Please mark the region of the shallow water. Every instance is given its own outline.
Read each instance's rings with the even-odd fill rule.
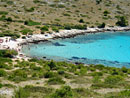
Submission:
[[[114,32],[116,33],[111,32],[101,33],[85,35],[76,36],[75,38],[59,39],[55,40],[51,40],[51,42],[41,42],[38,44],[33,44],[25,45],[23,49],[22,48],[23,53],[24,53],[28,56],[40,58],[46,57],[48,59],[53,59],[59,61],[63,61],[63,60],[67,61],[76,62],[80,62],[88,64],[103,64],[107,66],[120,67],[124,66],[129,67],[130,67],[130,31],[128,32]]]

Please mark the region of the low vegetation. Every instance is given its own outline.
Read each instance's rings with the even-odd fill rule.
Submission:
[[[130,78],[130,69],[129,69],[125,67],[119,68],[109,67],[101,65],[94,65],[84,66],[83,64],[79,64],[77,65],[65,62],[45,61],[46,60],[30,59],[29,61],[21,60],[13,60],[11,55],[15,55],[17,54],[13,51],[7,50],[1,50],[0,53],[0,89],[2,89],[5,87],[8,89],[13,89],[13,98],[33,98],[34,96],[37,98],[80,98],[78,97],[87,98],[92,98],[90,97],[97,98],[111,98],[112,96],[115,98],[126,98],[130,97],[129,95],[130,83],[129,84]],[[10,96],[1,94],[2,98],[10,98],[8,97]]]

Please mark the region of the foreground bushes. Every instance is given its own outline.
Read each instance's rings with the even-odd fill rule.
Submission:
[[[17,64],[13,65],[13,62],[9,61],[8,63],[8,60],[4,62],[4,59],[1,59],[3,65],[7,63],[7,66],[11,65],[13,67],[11,68],[16,68],[15,70],[11,70],[1,71],[4,70],[4,68],[5,67],[1,66],[3,69],[1,70],[0,69],[0,74],[2,78],[7,79],[16,83],[22,81],[26,83],[33,83],[34,86],[26,86],[23,88],[19,88],[19,90],[15,91],[15,94],[14,98],[28,98],[32,97],[41,98],[83,98],[91,97],[96,98],[104,98],[104,94],[98,94],[96,89],[100,90],[98,89],[111,88],[117,88],[121,90],[124,89],[129,89],[129,84],[127,80],[125,80],[129,78],[128,72],[130,70],[124,67],[120,68],[108,67],[106,67],[100,64],[99,65],[95,65],[85,66],[82,64],[77,64],[77,65],[65,62],[45,61],[46,60],[31,59],[28,61],[22,61],[16,60]],[[128,96],[126,95],[130,93],[126,91],[121,93],[121,94],[125,94],[122,96]],[[63,85],[69,85],[75,88],[76,89],[71,89],[71,87]],[[86,89],[86,85],[90,85],[89,89]],[[61,86],[64,86],[62,87],[57,89],[54,89]],[[34,82],[26,81],[30,80],[34,81]],[[47,87],[53,87],[53,89],[49,88]],[[45,79],[47,81],[42,81]],[[80,86],[83,88],[78,88]],[[77,89],[74,86],[76,85]],[[2,73],[6,72],[6,74]],[[111,95],[110,98],[112,98]],[[119,97],[114,97],[117,98]],[[1,61],[0,64],[1,65]]]
[[[130,90],[125,90],[121,91],[117,93],[112,93],[107,95],[106,98],[130,98]]]
[[[55,72],[46,72],[44,75],[45,78],[51,78],[57,76],[57,73]]]
[[[104,82],[107,84],[111,84],[114,85],[122,81],[123,81],[123,77],[119,76],[108,76],[107,79],[106,77]]]
[[[121,86],[120,83],[123,83],[124,78],[120,76],[117,75],[113,76],[111,75],[107,77],[104,79],[104,82],[97,80],[96,82],[94,79],[94,82],[91,87],[96,89],[103,88],[116,88]],[[96,77],[96,79],[97,79],[97,78]],[[98,77],[98,79],[99,79],[99,78]]]
[[[18,69],[19,70],[15,70],[11,75],[9,75],[8,79],[15,82],[18,82],[27,80],[28,77],[26,71],[25,71]]]
[[[63,86],[62,88],[56,90],[51,96],[51,98],[73,98],[73,93],[71,87],[67,86]]]
[[[15,92],[15,96],[12,98],[28,98],[36,96],[34,97],[37,98],[87,98],[92,97],[96,98],[94,97],[98,97],[101,96],[93,91],[87,89],[81,88],[72,89],[70,86],[62,86],[62,87],[55,90],[55,89],[45,87],[41,87],[37,86],[28,85],[22,88],[21,87],[17,90]]]
[[[58,77],[55,77],[51,78],[46,82],[51,85],[61,84],[65,84],[65,81],[61,79],[63,78]]]
[[[15,96],[12,98],[28,98],[30,96],[30,92],[26,90],[25,89],[20,87],[16,92],[15,90]]]
[[[0,70],[0,77],[6,76],[6,74],[7,74],[5,70],[1,69]]]
[[[19,54],[14,50],[0,50],[0,57],[7,57],[12,58],[13,56]]]

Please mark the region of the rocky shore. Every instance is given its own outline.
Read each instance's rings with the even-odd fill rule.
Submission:
[[[0,49],[4,49],[5,46],[9,48],[7,49],[13,49],[19,51],[22,47],[23,44],[32,43],[37,43],[43,41],[49,41],[49,39],[65,38],[68,38],[73,37],[77,35],[87,34],[91,34],[103,32],[112,31],[112,32],[115,31],[113,32],[118,31],[129,31],[130,29],[130,27],[113,27],[97,28],[89,28],[89,27],[85,30],[79,30],[75,29],[69,30],[61,30],[58,32],[47,33],[43,34],[39,34],[27,35],[25,39],[20,38],[15,40],[11,40],[7,42],[4,42],[0,44],[1,45]],[[6,40],[8,38],[4,37],[2,38]]]
[[[113,32],[118,31],[129,31],[130,29],[130,27],[108,27],[104,28],[87,28],[87,30],[78,30],[74,29],[70,30],[61,30],[58,32],[54,32],[50,34],[51,33],[41,34],[34,34],[26,37],[28,38],[24,39],[23,39],[21,43],[23,44],[30,43],[36,43],[42,41],[48,41],[50,39],[64,38],[68,38],[73,37],[77,35],[87,34],[94,33],[104,32],[111,31],[115,31]]]
[[[111,32],[120,31],[130,31],[130,27],[107,27],[103,28],[88,28],[85,30],[78,30],[74,29],[70,30],[61,30],[58,32],[47,33],[43,34],[39,34],[27,35],[25,39],[19,38],[15,40],[12,40],[6,41],[8,38],[9,37],[4,37],[0,38],[0,39],[4,39],[5,40],[4,42],[0,43],[0,50],[6,49],[10,49],[13,50],[11,49],[18,51],[18,55],[17,58],[21,58],[26,57],[21,51],[22,45],[24,44],[33,43],[37,43],[43,41],[41,42],[45,41],[49,41],[51,39],[64,38],[68,38],[73,37],[77,35],[89,34],[93,34],[102,32],[113,31]]]

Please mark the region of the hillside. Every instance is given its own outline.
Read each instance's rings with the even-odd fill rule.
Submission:
[[[40,28],[44,26],[45,25],[51,24],[49,31],[53,30],[54,31],[58,31],[59,29],[63,29],[63,27],[61,27],[64,25],[72,24],[74,25],[78,24],[82,25],[86,25],[90,27],[93,26],[97,26],[103,22],[104,22],[109,26],[114,26],[120,16],[125,16],[129,23],[130,21],[130,10],[129,12],[130,6],[130,0],[82,0],[0,0],[0,32],[3,33],[15,33],[24,32],[25,35],[27,31],[31,33],[35,31],[37,32],[35,33],[40,33]],[[60,28],[59,25],[63,25],[61,26]],[[49,30],[44,30],[47,31]]]
[[[106,67],[100,64],[98,65],[93,65],[85,66],[82,64],[77,64],[77,65],[69,63],[64,62],[60,62],[48,61],[34,59],[26,60],[13,59],[9,58],[11,54],[15,54],[14,51],[7,51],[3,50],[5,51],[0,51],[0,98],[130,98],[130,69],[124,68],[126,67],[118,68],[110,67]]]

